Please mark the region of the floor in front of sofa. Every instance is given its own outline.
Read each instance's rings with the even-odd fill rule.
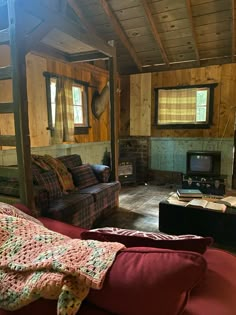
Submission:
[[[161,186],[153,185],[147,184],[149,185],[130,185],[122,186],[120,194],[119,203],[119,208],[107,217],[102,219],[97,222],[96,227],[114,226],[116,227],[154,232],[159,231],[159,202],[164,199],[166,199],[171,192],[177,189],[171,185]]]

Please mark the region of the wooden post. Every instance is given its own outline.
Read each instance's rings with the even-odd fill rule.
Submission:
[[[116,91],[117,83],[116,58],[114,57],[110,57],[109,60],[109,73],[110,95],[110,118],[111,140],[111,180],[118,180],[118,155],[119,157],[118,148],[118,133],[117,126],[118,112],[117,108]]]

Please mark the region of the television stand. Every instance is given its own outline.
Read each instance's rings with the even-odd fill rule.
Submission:
[[[182,188],[190,189],[198,189],[204,194],[211,195],[225,195],[225,189],[227,176],[226,175],[212,176],[205,176],[207,175],[199,176],[193,175],[183,174],[182,181]]]

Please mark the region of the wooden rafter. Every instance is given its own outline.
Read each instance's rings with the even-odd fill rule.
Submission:
[[[49,9],[35,2],[27,0],[23,0],[25,1],[21,1],[18,10],[23,10],[45,21],[45,19],[50,26],[51,24],[51,29],[56,28],[67,34],[69,34],[73,37],[79,40],[85,44],[94,48],[104,53],[108,56],[111,57],[115,56],[115,49],[107,44],[97,36],[93,33],[85,34],[79,31],[77,24],[67,18],[63,15],[59,13]]]
[[[150,7],[147,0],[142,0],[143,7],[145,11],[146,17],[150,25],[151,29],[151,30],[156,41],[160,49],[162,57],[165,63],[169,66],[169,61],[164,47],[161,40],[159,33],[157,29],[154,21],[152,15],[150,8]]]
[[[200,59],[199,52],[197,46],[197,39],[196,32],[194,27],[192,11],[191,2],[191,0],[186,0],[186,5],[189,19],[191,31],[192,31],[192,35],[194,44],[194,48],[196,56],[196,60],[199,67],[200,65]]]
[[[79,61],[85,62],[97,60],[105,59],[109,58],[107,56],[99,52],[93,51],[91,52],[83,53],[73,54],[69,54],[71,55],[67,58],[69,62],[81,62]]]
[[[231,25],[232,29],[232,62],[234,62],[235,58],[234,59],[235,51],[235,35],[236,37],[235,30],[235,0],[232,0],[232,27]]]
[[[137,66],[140,72],[142,71],[142,65],[133,47],[118,20],[116,16],[113,12],[110,6],[107,2],[106,0],[100,0],[100,3],[104,10],[104,11],[109,19],[111,24],[113,27],[116,33],[119,37],[123,44],[127,49],[133,60]]]

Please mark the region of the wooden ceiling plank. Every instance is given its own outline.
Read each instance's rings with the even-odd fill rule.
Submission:
[[[60,51],[50,46],[50,47],[45,44],[40,42],[41,43],[36,44],[32,50],[33,53],[37,55],[48,57],[53,58],[51,59],[61,60],[67,62],[68,62],[68,60],[67,56]]]
[[[74,37],[87,45],[92,47],[102,52],[111,57],[115,56],[115,49],[107,44],[93,33],[89,33],[89,36],[85,33],[80,32],[78,26],[67,18],[59,13],[55,11],[49,10],[48,8],[44,7],[38,3],[27,0],[22,1],[17,9],[26,11],[33,15],[38,17],[42,20],[47,21],[47,23],[51,25],[51,28],[56,28]]]
[[[40,25],[29,34],[25,37],[25,43],[26,47],[25,48],[26,52],[32,50],[36,44],[38,44],[43,37],[46,36],[51,29],[51,25],[46,22],[42,22]]]
[[[89,32],[97,34],[96,33],[96,29],[89,23],[87,17],[86,19],[82,11],[75,0],[67,0],[68,2],[68,3],[74,11],[81,21],[83,25]]]
[[[142,3],[146,16],[151,28],[151,30],[156,41],[160,49],[162,57],[164,61],[168,66],[169,64],[169,60],[162,42],[158,31],[156,27],[155,23],[153,19],[151,11],[148,3],[147,0],[142,0]]]
[[[197,38],[194,26],[193,17],[192,13],[191,0],[186,0],[186,6],[189,18],[190,28],[191,28],[194,45],[194,48],[196,56],[196,60],[199,66],[200,66],[200,58],[198,49],[197,44]]]
[[[118,35],[120,39],[129,52],[138,68],[141,73],[142,69],[142,65],[136,53],[127,36],[123,30],[117,18],[110,7],[106,0],[100,0],[100,3],[104,10],[110,21],[110,22],[114,28],[115,31]]]
[[[236,37],[235,30],[235,0],[232,0],[232,26],[231,24],[232,30],[231,32],[232,36],[232,61],[234,64],[235,56],[234,58],[235,52],[235,35]]]
[[[230,1],[228,0],[217,0],[197,5],[193,6],[193,15],[194,17],[197,16],[205,15],[213,13],[220,12],[226,10],[230,10],[231,8]]]

